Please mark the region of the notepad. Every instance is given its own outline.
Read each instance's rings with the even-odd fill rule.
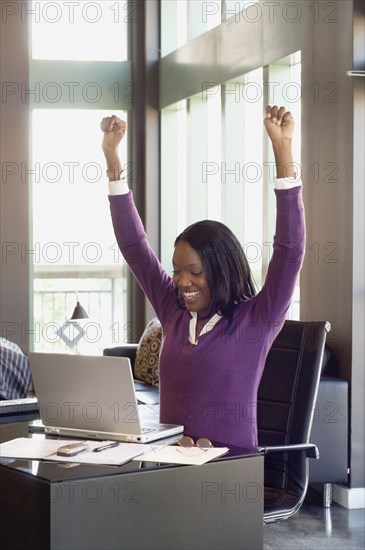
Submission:
[[[82,442],[88,444],[88,450],[71,457],[63,457],[56,454],[59,447],[76,442],[73,440],[57,439],[59,440],[39,438],[37,438],[19,438],[0,444],[0,458],[6,458],[40,460],[59,462],[73,462],[81,464],[89,464],[112,465],[117,466],[125,463],[137,456],[147,452],[151,449],[151,445],[147,444],[127,443],[121,443],[116,447],[95,453],[92,449],[102,446],[104,442],[83,440]]]
[[[229,452],[229,447],[217,447],[205,450],[195,447],[186,449],[179,446],[172,446],[167,446],[157,447],[153,450],[146,453],[132,460],[139,460],[145,462],[151,462],[168,463],[188,465],[202,465]]]

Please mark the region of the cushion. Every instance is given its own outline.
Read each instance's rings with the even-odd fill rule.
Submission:
[[[143,333],[138,345],[134,367],[134,377],[149,384],[157,387],[159,383],[158,364],[159,366],[159,355],[162,338],[162,331],[160,322],[157,318],[153,318],[147,325]]]

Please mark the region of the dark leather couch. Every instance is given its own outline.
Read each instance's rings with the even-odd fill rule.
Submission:
[[[329,506],[335,494],[332,484],[346,484],[348,480],[348,461],[349,401],[349,383],[338,376],[338,363],[330,348],[326,346],[317,400],[317,404],[315,410],[310,441],[317,445],[320,453],[319,460],[309,461],[309,484],[314,485],[319,484],[323,485],[323,506]]]

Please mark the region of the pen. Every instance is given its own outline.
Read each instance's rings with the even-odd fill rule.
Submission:
[[[119,445],[119,442],[113,442],[93,449],[93,452],[100,452],[108,449],[113,448]]]

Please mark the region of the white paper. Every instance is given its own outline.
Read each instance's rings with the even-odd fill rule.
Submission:
[[[202,465],[228,452],[229,447],[212,448],[208,450],[203,450],[197,447],[194,447],[186,449],[179,446],[164,446],[158,447],[156,446],[153,450],[137,458],[133,458],[136,460],[151,462],[168,463],[191,465]]]
[[[133,458],[146,452],[151,449],[151,445],[140,444],[136,443],[119,443],[117,447],[110,448],[100,452],[91,452],[96,448],[112,442],[108,441],[72,440],[57,439],[59,440],[47,439],[41,438],[19,438],[0,444],[0,458],[8,458],[42,460],[61,462],[74,462],[82,464],[118,465],[123,464],[129,461]],[[89,449],[78,454],[72,457],[63,457],[56,454],[59,447],[77,442],[78,441],[88,444]]]

